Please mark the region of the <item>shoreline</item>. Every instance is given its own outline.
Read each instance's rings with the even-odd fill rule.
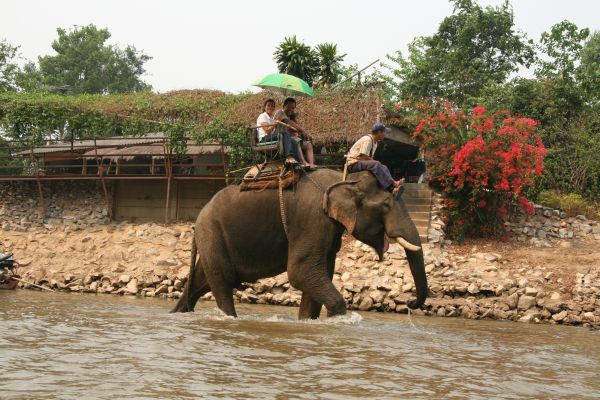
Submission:
[[[596,327],[600,325],[600,251],[594,239],[579,238],[551,248],[540,248],[515,240],[503,243],[479,240],[461,244],[424,245],[425,261],[430,293],[424,310],[411,310],[412,314],[475,319],[489,319]],[[83,227],[77,225],[30,227],[22,231],[5,230],[1,251],[12,251],[16,261],[20,262],[19,272],[24,280],[56,290],[68,292],[102,293],[149,297],[179,298],[187,279],[192,231],[191,224],[175,224],[167,226],[152,224],[110,223]],[[381,262],[375,261],[375,253],[367,246],[347,236],[336,260],[336,269],[333,282],[346,301],[349,310],[407,313],[406,301],[414,297],[414,284],[402,248],[393,243]],[[291,306],[299,306],[301,292],[291,288],[285,273],[275,277],[263,279],[234,293],[235,302]],[[213,298],[209,292],[200,301]]]

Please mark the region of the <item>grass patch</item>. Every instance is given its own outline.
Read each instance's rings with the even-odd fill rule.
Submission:
[[[592,219],[600,220],[600,203],[589,200],[578,194],[571,193],[567,194],[563,194],[555,190],[544,190],[538,196],[537,203],[544,206],[561,210],[567,213],[569,216],[584,215]]]

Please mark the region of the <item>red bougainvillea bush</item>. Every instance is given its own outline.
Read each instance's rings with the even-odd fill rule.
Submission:
[[[534,214],[533,206],[524,195],[526,187],[533,184],[535,177],[541,175],[546,151],[539,137],[535,133],[537,122],[528,118],[513,117],[504,112],[489,112],[483,107],[475,107],[469,112],[456,110],[448,104],[435,112],[429,107],[416,105],[413,109],[421,116],[414,133],[415,140],[422,140],[432,184],[445,192],[447,232],[452,237],[460,239],[466,236],[501,236],[505,234],[504,223],[508,208],[514,204],[519,204],[527,213]]]

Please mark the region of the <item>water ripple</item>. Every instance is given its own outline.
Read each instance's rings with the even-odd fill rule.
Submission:
[[[405,315],[371,313],[350,313],[346,316],[316,321],[295,321],[295,308],[238,305],[239,319],[226,318],[212,303],[200,303],[195,314],[167,314],[172,303],[160,300],[16,291],[0,293],[0,397],[12,399],[114,399],[271,398],[275,399],[422,398],[510,399],[533,398],[599,398],[600,342],[598,333],[576,328],[438,318],[412,318],[415,328]]]

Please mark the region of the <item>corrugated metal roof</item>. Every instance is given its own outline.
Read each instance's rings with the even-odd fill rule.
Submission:
[[[151,156],[156,159],[164,158],[164,148],[162,144],[155,144],[151,145],[138,145],[119,148],[106,148],[95,150],[89,150],[82,155],[91,157],[97,154],[104,157],[117,159],[130,160],[136,156]],[[215,154],[221,154],[221,145],[215,144],[213,145],[188,145],[185,154],[188,155]],[[229,147],[224,147],[225,154],[229,152]]]
[[[151,133],[147,134],[142,137],[134,137],[128,136],[103,138],[94,140],[92,139],[79,140],[71,142],[69,141],[41,146],[33,148],[33,154],[44,154],[56,152],[82,152],[89,149],[92,149],[97,146],[98,148],[111,147],[120,147],[163,142],[165,138],[165,134],[161,132],[156,133]],[[31,154],[31,150],[26,150],[15,153],[15,155],[27,155]]]

